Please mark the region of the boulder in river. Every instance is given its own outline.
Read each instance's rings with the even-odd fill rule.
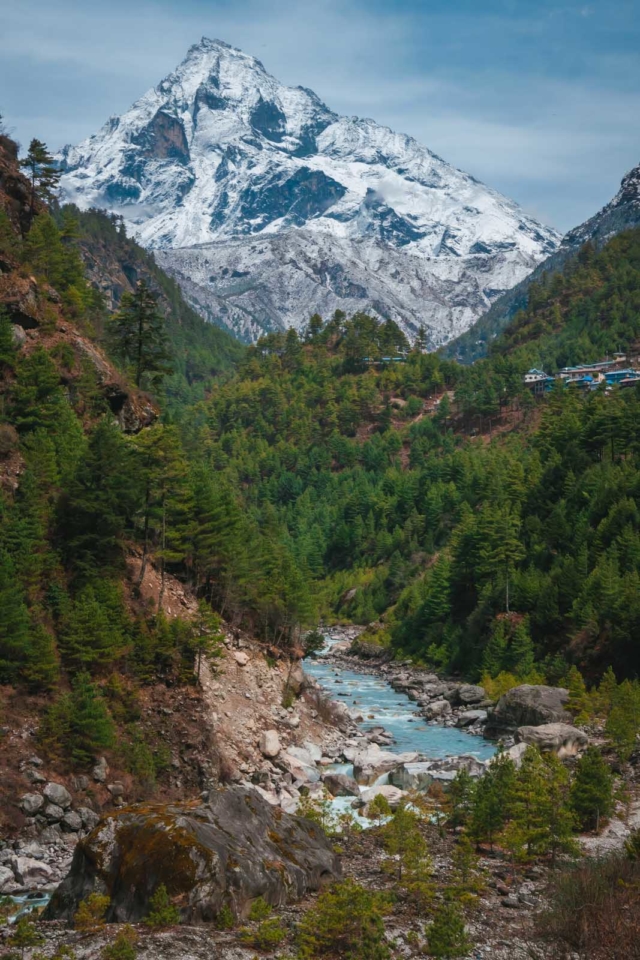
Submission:
[[[382,775],[388,773],[404,763],[413,762],[418,758],[418,753],[403,753],[399,754],[381,750],[377,744],[372,744],[357,752],[354,759],[354,777],[359,784],[372,785]]]
[[[397,809],[405,795],[404,791],[393,785],[374,785],[363,790],[361,796],[366,805],[372,802],[379,795],[383,796],[387,801],[392,810]],[[367,811],[365,807],[365,816],[367,815]]]
[[[572,718],[565,708],[569,698],[569,690],[541,685],[524,684],[513,688],[502,696],[493,710],[489,711],[487,723],[484,733],[485,737],[493,737],[508,733],[514,733],[520,726],[537,726],[550,723],[569,723]]]
[[[322,777],[323,783],[329,793],[334,797],[352,796],[356,797],[360,796],[360,792],[359,787],[355,779],[344,774],[334,773],[328,773]]]
[[[551,723],[538,726],[524,726],[517,729],[516,740],[521,743],[535,746],[542,751],[553,752],[561,759],[570,756],[574,756],[586,747],[588,743],[588,737],[583,731],[566,723]]]
[[[420,761],[412,763],[405,763],[400,766],[389,774],[389,780],[391,784],[403,790],[417,790],[422,791],[427,790],[433,781],[433,777],[430,771],[432,765],[432,761]]]
[[[108,922],[138,922],[148,914],[151,897],[162,883],[180,908],[183,922],[213,921],[226,904],[238,917],[245,917],[258,896],[274,907],[302,897],[340,876],[339,861],[323,831],[313,822],[272,807],[252,789],[235,786],[213,792],[208,803],[197,801],[174,804],[142,804],[124,808],[108,816],[76,847],[70,873],[55,892],[46,912],[47,919],[72,919],[80,902],[93,892],[104,893],[111,898],[106,918]]]
[[[463,684],[456,690],[456,698],[457,702],[465,706],[482,702],[487,700],[487,695],[485,690],[482,686],[469,684]]]

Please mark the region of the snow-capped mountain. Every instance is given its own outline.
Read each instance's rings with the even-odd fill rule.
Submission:
[[[254,339],[264,330],[303,326],[313,312],[369,310],[396,319],[410,333],[423,323],[434,347],[468,328],[500,293],[516,284],[559,244],[559,234],[527,216],[513,202],[451,166],[414,140],[369,120],[335,115],[311,90],[283,86],[255,59],[221,41],[204,39],[191,48],[179,67],[120,117],[111,118],[100,132],[61,154],[63,197],[83,208],[96,205],[124,216],[129,232],[155,251],[161,264],[175,273],[190,300],[214,321],[224,323],[244,339]]]

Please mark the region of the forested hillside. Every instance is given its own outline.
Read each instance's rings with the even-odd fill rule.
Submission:
[[[175,288],[112,221],[95,212],[24,210],[29,191],[15,170],[5,174],[0,240],[3,258],[1,339],[2,399],[0,600],[7,614],[0,628],[1,681],[54,694],[44,729],[52,748],[82,751],[72,710],[89,709],[93,737],[111,738],[131,683],[188,674],[205,629],[163,620],[162,603],[167,575],[180,578],[204,601],[203,618],[214,611],[286,650],[323,616],[373,624],[378,638],[436,668],[474,678],[502,673],[562,680],[571,661],[596,678],[611,664],[620,678],[640,671],[640,543],[639,486],[640,396],[633,390],[581,394],[559,390],[537,403],[522,385],[522,373],[534,359],[552,366],[634,344],[637,334],[640,246],[638,230],[619,236],[597,255],[589,248],[549,285],[533,288],[530,301],[488,360],[466,369],[410,346],[396,324],[361,315],[311,319],[305,333],[271,334],[244,353],[186,309]],[[143,610],[123,572],[130,557],[157,570],[161,589],[156,610]],[[209,377],[240,357],[236,374],[214,384]],[[139,319],[147,339],[134,339]]]

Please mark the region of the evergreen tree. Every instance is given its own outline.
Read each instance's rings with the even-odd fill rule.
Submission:
[[[111,611],[99,601],[92,586],[85,586],[72,604],[61,626],[60,633],[60,643],[65,663],[74,672],[93,671],[112,664],[123,651],[124,639],[118,622],[114,618]]]
[[[439,958],[454,958],[465,957],[471,948],[471,943],[467,935],[464,919],[460,906],[455,903],[442,903],[436,910],[432,921],[427,929],[428,951],[431,956]]]
[[[29,217],[32,223],[36,210],[36,199],[48,204],[54,202],[61,173],[56,166],[53,157],[44,143],[36,138],[31,141],[26,157],[20,161],[20,166],[27,171],[27,175],[30,183],[30,194]]]
[[[18,680],[27,655],[31,636],[29,613],[25,602],[23,590],[16,578],[13,562],[5,551],[0,550],[0,620],[0,683],[7,684],[14,683]]]
[[[571,805],[578,821],[583,829],[598,829],[600,821],[609,817],[613,809],[613,777],[607,764],[599,750],[591,745],[578,760],[570,795]]]
[[[172,372],[171,359],[164,319],[158,307],[156,295],[151,291],[144,281],[140,281],[134,294],[125,293],[122,298],[120,311],[111,320],[111,336],[115,351],[131,371],[135,383],[138,388],[148,382],[153,388],[157,389],[163,377]]]
[[[68,743],[73,761],[82,765],[90,764],[100,751],[112,747],[115,741],[115,728],[107,707],[87,672],[77,676],[73,684],[69,704],[69,722]]]

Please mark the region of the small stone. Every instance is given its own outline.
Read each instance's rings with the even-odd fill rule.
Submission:
[[[79,807],[77,812],[81,818],[82,824],[85,830],[90,831],[96,827],[99,821],[99,816],[94,811],[87,807]]]
[[[236,651],[233,655],[236,662],[239,666],[243,667],[247,665],[250,659],[248,654],[242,651]]]
[[[13,858],[11,864],[15,878],[17,881],[25,886],[37,885],[50,880],[52,875],[52,869],[45,863],[31,858],[18,856]]]
[[[73,833],[77,833],[81,831],[83,826],[82,817],[75,811],[71,810],[66,812],[61,822],[62,828],[65,832]]]
[[[72,801],[71,793],[62,785],[54,782],[50,782],[45,787],[43,791],[45,797],[52,804],[56,805],[64,810],[68,809],[71,805]]]
[[[268,758],[275,758],[279,753],[281,748],[278,733],[274,730],[268,730],[263,732],[260,738],[259,748],[262,755]]]
[[[39,794],[32,793],[24,795],[21,799],[20,804],[22,810],[26,816],[34,816],[44,807],[44,798]]]
[[[92,773],[94,781],[101,783],[105,783],[108,775],[109,770],[105,757],[100,757],[93,769]]]
[[[49,803],[44,808],[43,813],[47,820],[51,822],[58,822],[62,820],[65,812],[62,807],[58,806],[57,804]]]
[[[120,782],[116,782],[107,785],[107,789],[113,798],[124,796],[124,785]]]

